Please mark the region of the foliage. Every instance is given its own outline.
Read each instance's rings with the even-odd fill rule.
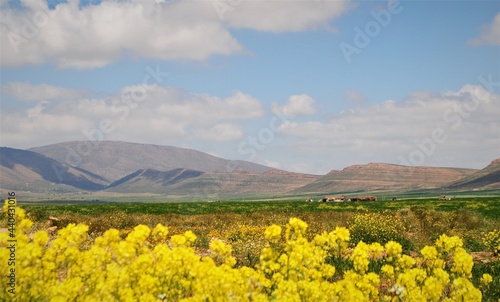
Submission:
[[[500,251],[500,231],[499,231],[495,229],[495,230],[489,232],[482,237],[483,241],[490,251],[494,253],[494,255],[498,255]]]
[[[378,213],[367,213],[363,214],[357,214],[348,223],[351,234],[351,243],[355,245],[362,241],[365,243],[373,243],[378,242],[382,244],[385,244],[390,241],[400,242],[402,244],[405,251],[411,250],[412,246],[411,242],[405,235],[406,229],[402,221],[397,216]]]
[[[0,294],[0,300],[27,301],[242,301],[434,301],[481,301],[482,291],[472,283],[473,262],[459,237],[442,235],[432,245],[426,246],[414,257],[404,254],[402,246],[395,241],[366,243],[361,241],[352,249],[348,249],[351,238],[350,230],[340,227],[311,236],[307,236],[308,224],[301,219],[291,218],[285,226],[271,225],[263,231],[265,243],[259,257],[259,262],[254,268],[245,266],[237,267],[232,245],[218,238],[211,239],[208,252],[201,256],[193,247],[197,238],[193,232],[188,231],[170,236],[171,230],[161,224],[151,227],[144,225],[135,226],[123,239],[118,229],[110,229],[95,238],[88,238],[88,226],[81,224],[69,224],[52,237],[43,229],[32,234],[32,223],[21,208],[16,208],[16,271],[17,285],[15,297],[3,290]],[[0,233],[0,259],[8,258],[7,233]],[[481,279],[483,289],[498,281],[498,277],[483,272]],[[344,267],[335,267],[329,259],[341,259],[351,265]],[[234,243],[241,239],[237,236],[247,236],[245,228],[233,233]],[[7,261],[1,261],[0,272],[8,271]],[[381,264],[380,271],[375,273],[373,263]]]
[[[268,201],[236,202],[232,201],[216,202],[173,202],[151,203],[141,202],[129,203],[90,203],[84,200],[79,201],[75,204],[63,201],[56,203],[40,205],[36,202],[25,206],[29,212],[37,211],[37,217],[46,217],[50,215],[60,215],[64,213],[72,213],[86,215],[95,215],[113,213],[117,211],[122,211],[127,214],[179,214],[186,215],[209,214],[228,212],[239,214],[248,214],[261,211],[268,212],[293,213],[334,211],[339,212],[354,212],[361,213],[366,211],[379,212],[386,210],[397,210],[403,208],[422,207],[442,212],[465,210],[470,210],[485,217],[496,219],[500,219],[500,197],[482,197],[470,198],[459,198],[449,201],[439,201],[433,198],[399,200],[394,202],[390,201],[339,203],[310,203],[304,202],[305,198],[300,200]]]
[[[478,285],[483,293],[483,302],[498,302],[500,299],[500,261],[497,260],[491,263],[479,263],[474,265],[472,273],[473,275],[473,283]]]

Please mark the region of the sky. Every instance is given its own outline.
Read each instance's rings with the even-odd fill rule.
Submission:
[[[84,1],[0,0],[0,145],[22,149],[68,141],[82,141],[80,154],[88,154],[85,146],[97,147],[102,139],[190,148],[228,159],[246,160],[290,171],[319,174],[351,165],[378,162],[415,166],[482,168],[500,156],[500,1],[457,1],[231,0],[92,0]]]

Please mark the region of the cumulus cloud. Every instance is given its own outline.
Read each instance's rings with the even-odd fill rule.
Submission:
[[[194,134],[194,138],[201,140],[212,141],[231,141],[243,138],[243,133],[241,128],[239,125],[231,124],[218,124],[208,128],[200,128],[196,130]]]
[[[242,51],[241,46],[215,16],[208,1],[184,1],[168,3],[158,3],[154,1],[104,1],[99,4],[79,7],[77,0],[66,3],[59,3],[54,10],[48,10],[46,2],[39,0],[29,1],[20,1],[27,8],[23,10],[9,9],[2,10],[1,17],[3,25],[1,29],[2,55],[2,64],[9,66],[55,62],[59,67],[92,68],[105,66],[127,55],[169,60],[174,59],[203,60],[212,55],[226,55]]]
[[[95,139],[118,140],[163,144],[167,144],[179,140],[229,141],[242,138],[242,127],[234,121],[258,118],[265,114],[262,105],[257,99],[238,91],[230,97],[224,98],[203,94],[195,94],[175,88],[152,85],[126,86],[114,95],[101,98],[85,98],[55,102],[42,101],[26,110],[3,108],[10,112],[2,116],[1,125],[2,131],[1,144],[20,147],[27,147],[60,141]]]
[[[28,101],[59,100],[57,99],[74,100],[82,97],[87,93],[84,91],[65,88],[46,84],[35,85],[25,82],[11,82],[9,83],[5,83],[0,85],[0,92],[11,96],[19,100]]]
[[[477,37],[468,41],[470,45],[474,46],[487,45],[500,45],[500,13],[495,16],[495,17],[492,23],[487,25],[482,28],[481,34]]]
[[[204,60],[213,55],[229,55],[242,52],[244,47],[231,35],[230,28],[243,28],[274,32],[304,30],[328,25],[328,21],[347,10],[346,1],[242,1],[240,5],[234,6],[235,1],[229,1],[232,5],[222,13],[217,7],[218,0],[210,1],[183,0],[179,1],[130,0],[120,1],[106,1],[93,5],[80,6],[78,1],[73,0],[66,3],[58,3],[54,9],[48,9],[46,0],[21,0],[22,9],[3,4],[0,13],[0,42],[3,46],[0,56],[2,66],[20,66],[30,64],[54,63],[63,68],[96,68],[105,66],[126,56],[138,56],[166,60]]]
[[[233,6],[220,5],[216,10],[221,18],[232,27],[237,28],[246,28],[269,32],[298,31],[319,28],[329,28],[328,23],[331,19],[340,15],[350,8],[349,2],[345,1],[313,1],[297,0],[245,1],[231,1],[236,4]],[[221,2],[216,0],[214,3]]]
[[[500,124],[498,120],[500,113],[500,95],[493,93],[478,85],[466,85],[457,92],[436,93],[418,92],[401,101],[389,101],[376,105],[359,108],[342,113],[327,121],[312,120],[304,122],[288,121],[279,125],[278,130],[281,134],[296,137],[295,149],[304,154],[318,154],[327,158],[335,153],[335,160],[354,163],[359,162],[381,161],[402,164],[420,165],[445,164],[449,162],[450,166],[462,166],[467,167],[478,163],[482,164],[497,157],[500,144]]]
[[[272,109],[273,113],[280,115],[288,116],[307,115],[311,115],[317,112],[316,111],[313,106],[314,104],[314,99],[308,95],[304,94],[299,95],[294,95],[290,96],[288,102],[284,105],[279,105],[275,103],[272,104]]]

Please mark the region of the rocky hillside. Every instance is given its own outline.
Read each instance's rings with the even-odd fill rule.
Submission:
[[[433,167],[414,167],[380,163],[370,163],[365,165],[354,165],[347,167],[340,171],[334,170],[315,181],[293,191],[293,193],[325,193],[344,192],[363,191],[386,190],[419,189],[429,189],[443,186],[453,181],[456,181],[477,171],[473,169],[447,168]]]
[[[463,178],[458,181],[446,186],[447,188],[454,189],[461,189],[465,190],[470,189],[500,189],[500,157],[490,163],[487,167],[469,175]]]
[[[361,165],[353,165],[340,170],[333,170],[322,176],[284,171],[244,161],[231,161],[194,150],[182,148],[119,142],[103,141],[93,145],[89,142],[68,142],[23,150],[8,148],[0,148],[0,188],[30,192],[64,192],[101,191],[105,194],[129,194],[162,194],[167,196],[200,197],[213,200],[219,196],[255,195],[318,195],[370,191],[438,190],[471,190],[500,189],[500,159],[495,160],[482,170],[438,167],[414,167],[380,163],[372,163]]]

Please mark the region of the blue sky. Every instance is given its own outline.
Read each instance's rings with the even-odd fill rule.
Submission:
[[[496,1],[330,1],[326,0],[262,1],[108,1],[90,4],[51,3],[51,11],[43,1],[3,2],[1,6],[1,146],[25,148],[70,140],[90,140],[84,133],[100,133],[92,138],[189,147],[225,158],[250,160],[283,169],[311,173],[323,173],[357,163],[382,162],[401,164],[481,168],[500,155],[500,3]],[[101,131],[100,122],[111,122],[108,131]],[[144,91],[144,99],[134,99],[133,92]],[[346,54],[345,45],[356,51]],[[31,28],[24,20],[32,20]]]

